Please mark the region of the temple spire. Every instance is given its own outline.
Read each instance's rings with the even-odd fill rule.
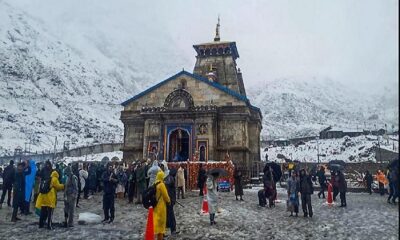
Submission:
[[[220,34],[219,30],[220,26],[220,18],[218,15],[218,22],[216,26],[216,34],[214,40],[215,41],[220,41]]]

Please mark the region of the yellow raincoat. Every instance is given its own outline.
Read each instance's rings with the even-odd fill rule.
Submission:
[[[51,183],[50,185],[51,189],[48,193],[44,194],[40,193],[37,199],[35,207],[39,209],[44,206],[48,207],[55,208],[57,199],[57,191],[62,190],[64,189],[64,185],[59,183],[59,175],[57,171],[53,171],[51,174]]]
[[[154,230],[155,234],[160,234],[160,233],[164,234],[166,230],[167,213],[166,204],[171,202],[165,185],[163,181],[164,177],[164,173],[163,171],[159,171],[156,176],[156,180],[155,183],[160,182],[156,187],[156,194],[157,204],[155,208],[154,209]]]

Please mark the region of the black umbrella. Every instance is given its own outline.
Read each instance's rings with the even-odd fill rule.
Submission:
[[[268,167],[270,167],[272,169],[273,173],[274,181],[277,182],[279,181],[282,176],[282,171],[280,165],[274,162],[268,162],[270,163],[266,163],[266,164],[263,171],[265,173]]]
[[[343,167],[347,164],[342,160],[333,160],[329,161],[328,165],[329,163],[329,165],[334,164],[342,165]]]
[[[340,164],[329,164],[328,167],[329,170],[336,171],[343,170],[344,168],[344,166]]]
[[[227,176],[229,175],[227,171],[225,169],[219,168],[213,168],[215,169],[210,169],[207,173],[208,175],[212,175],[218,177]]]

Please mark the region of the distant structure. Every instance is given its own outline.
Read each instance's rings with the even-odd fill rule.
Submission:
[[[262,116],[260,109],[252,105],[246,95],[241,71],[237,67],[236,60],[239,56],[235,41],[220,41],[220,22],[218,18],[214,41],[193,46],[197,54],[193,74],[183,70],[122,103],[121,121],[124,125],[123,161],[135,161],[149,158],[163,160],[170,162],[193,161],[223,161],[227,153],[235,164],[245,170],[251,170],[253,161],[260,161],[260,136]]]
[[[322,139],[342,138],[346,136],[353,137],[355,137],[363,135],[370,135],[368,134],[377,135],[383,135],[387,132],[386,131],[385,129],[373,130],[372,131],[368,130],[364,130],[344,129],[334,128],[330,126],[321,131],[319,134],[319,138]]]

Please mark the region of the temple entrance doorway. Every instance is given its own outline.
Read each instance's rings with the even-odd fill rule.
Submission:
[[[189,133],[185,130],[180,128],[177,129],[172,131],[169,136],[168,141],[168,162],[174,162],[185,161],[189,158],[190,142],[190,137]]]

